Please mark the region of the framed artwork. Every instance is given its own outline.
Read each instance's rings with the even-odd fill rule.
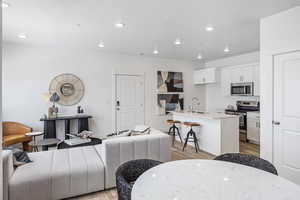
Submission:
[[[165,115],[172,111],[182,111],[184,108],[184,95],[182,94],[158,94],[157,98],[157,102],[158,114],[161,115]]]
[[[175,72],[161,71],[157,71],[157,89],[158,93],[180,93],[184,92],[183,85],[183,73],[181,72]]]

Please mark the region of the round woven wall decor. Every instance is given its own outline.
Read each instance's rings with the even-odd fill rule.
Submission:
[[[74,74],[64,73],[66,74],[61,74],[53,78],[50,84],[49,89],[49,93],[52,94],[56,92],[59,96],[60,98],[58,102],[57,101],[58,104],[66,106],[70,106],[76,104],[81,100],[84,95],[84,85],[82,81],[75,75]]]

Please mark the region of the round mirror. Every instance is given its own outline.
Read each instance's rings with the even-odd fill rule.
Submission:
[[[66,96],[70,96],[74,94],[75,91],[74,86],[73,84],[69,83],[64,83],[63,85],[62,83],[60,90],[62,95]]]
[[[57,103],[61,105],[69,106],[77,104],[82,98],[84,94],[84,85],[82,81],[76,76],[74,74],[70,74],[66,73],[67,74],[61,74],[53,78],[50,84],[49,89],[49,93],[52,94],[56,93],[59,97],[59,99]]]

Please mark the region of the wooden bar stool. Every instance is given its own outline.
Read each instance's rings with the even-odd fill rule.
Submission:
[[[200,124],[193,122],[184,122],[183,124],[190,127],[190,131],[187,134],[183,148],[183,152],[184,150],[187,145],[188,141],[193,142],[194,142],[196,152],[197,154],[200,150],[198,142],[198,139],[195,132],[193,131],[193,127],[199,127],[200,125]]]
[[[176,124],[180,124],[182,122],[175,120],[168,120],[166,121],[167,123],[172,125],[169,130],[168,133],[170,135],[172,135],[172,144],[174,145],[176,135],[176,131],[177,131],[177,135],[179,136],[181,143],[183,142],[178,128],[176,125]]]

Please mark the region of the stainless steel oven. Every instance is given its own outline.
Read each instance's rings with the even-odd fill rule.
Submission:
[[[231,96],[253,96],[254,94],[254,83],[252,82],[248,82],[250,83],[232,83],[231,86]]]

